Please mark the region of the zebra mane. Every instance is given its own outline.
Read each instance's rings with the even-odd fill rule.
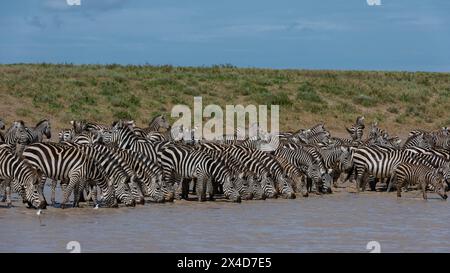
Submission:
[[[48,119],[44,119],[40,121],[36,124],[35,128],[37,128],[46,122],[50,122],[49,121]]]

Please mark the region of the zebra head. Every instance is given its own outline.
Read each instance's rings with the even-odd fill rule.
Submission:
[[[248,176],[243,172],[240,173],[234,174],[232,175],[236,177],[236,178],[234,182],[234,185],[237,190],[242,198],[242,199],[247,200],[251,200],[253,197],[253,193],[250,187],[249,186]]]
[[[245,177],[246,175],[246,181],[248,182],[248,186],[253,196],[253,199],[258,200],[264,200],[266,197],[263,189],[261,186],[261,182],[255,174],[251,172],[244,173]]]
[[[434,171],[434,173],[438,179],[433,182],[433,184],[434,192],[441,196],[445,201],[448,197],[446,193],[447,189],[447,185],[446,180],[443,174],[443,170],[444,169],[440,168]]]
[[[331,175],[327,172],[326,172],[321,175],[322,191],[324,193],[332,193],[332,187],[331,189],[332,182],[333,180]]]
[[[42,132],[49,140],[51,137],[51,125],[49,120],[48,119],[44,119],[37,123],[35,127],[36,130]]]
[[[267,198],[277,198],[277,193],[274,182],[270,173],[266,172],[263,172],[258,178],[259,182],[260,180],[261,186],[262,187]]]
[[[64,129],[60,131],[58,135],[59,142],[70,142],[74,136],[74,130],[72,129]]]
[[[114,180],[110,183],[114,186],[114,191],[115,195],[118,200],[119,201],[123,203],[127,206],[135,206],[135,199],[133,198],[131,190],[129,184],[123,181],[119,181],[114,179],[110,179],[110,180]]]
[[[84,120],[71,120],[70,122],[73,127],[74,130],[76,134],[82,133],[87,127],[87,122]]]
[[[28,166],[25,168],[30,169],[25,182],[22,189],[20,190],[24,191],[26,199],[25,201],[29,204],[30,207],[32,207],[40,209],[45,209],[46,207],[46,202],[42,192],[41,191],[40,183],[41,179],[41,177],[36,170],[31,167]]]
[[[341,153],[339,157],[339,165],[342,171],[348,171],[352,168],[353,164],[351,152],[349,147],[343,146],[340,147]]]
[[[150,202],[163,203],[165,200],[165,194],[162,188],[161,181],[157,181],[157,177],[153,177],[149,186],[147,186],[147,192],[149,199]]]
[[[159,128],[168,129],[166,130],[170,129],[171,125],[170,124],[167,120],[165,116],[166,115],[159,115],[155,117],[150,121],[148,126],[150,127],[154,126],[158,128],[159,130]]]
[[[240,203],[241,201],[241,197],[239,193],[234,186],[234,185],[236,181],[236,177],[232,175],[226,177],[224,182],[223,185],[223,189],[225,197],[226,197],[234,202]]]
[[[288,199],[294,199],[297,197],[296,196],[292,187],[293,182],[293,178],[291,178],[288,174],[284,174],[281,178],[280,176],[280,181],[278,181],[278,190],[283,198]]]
[[[450,185],[450,163],[448,162],[446,163],[442,166],[441,165],[441,169],[442,175],[443,175],[446,182]]]
[[[365,121],[365,117],[363,116],[358,116],[356,120],[356,125],[364,126]]]

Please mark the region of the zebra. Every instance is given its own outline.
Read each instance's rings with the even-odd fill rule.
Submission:
[[[283,157],[275,157],[276,159],[280,164],[288,176],[291,177],[292,185],[293,190],[294,188],[294,192],[299,192],[301,193],[303,197],[308,197],[308,192],[305,174],[300,169],[296,167]]]
[[[377,178],[387,178],[392,176],[395,169],[399,164],[404,162],[409,163],[420,163],[432,166],[432,164],[443,164],[445,160],[431,155],[423,155],[410,150],[398,150],[390,148],[381,148],[377,146],[372,147],[367,147],[355,148],[351,147],[352,159],[355,168],[356,176],[356,189],[358,193],[361,186],[364,191],[366,179],[362,185],[363,177],[370,174]],[[392,183],[389,183],[388,190],[389,190]]]
[[[142,130],[142,134],[147,134],[151,132],[158,132],[160,129],[161,128],[168,130],[170,129],[170,124],[166,119],[165,115],[157,115],[149,122],[148,127],[140,129]]]
[[[68,129],[64,129],[59,132],[58,136],[58,140],[61,142],[71,142],[72,140],[76,135],[75,130],[72,128]]]
[[[232,185],[235,179],[231,174],[231,171],[222,162],[214,160],[212,157],[200,151],[193,151],[180,146],[170,145],[158,152],[159,153],[160,163],[163,169],[163,177],[166,182],[174,175],[185,178],[197,178],[197,196],[199,201],[206,201],[206,186],[207,180],[211,179],[216,183],[220,183],[223,187],[225,196],[234,202],[241,202],[241,198],[239,194]]]
[[[328,131],[321,131],[323,132],[311,133],[310,133],[305,136],[299,136],[299,140],[305,144],[311,144],[328,143],[330,140],[331,135],[330,134]]]
[[[445,177],[443,176],[442,169],[435,169],[424,165],[407,163],[400,163],[397,167],[394,173],[397,185],[397,197],[401,197],[401,188],[409,184],[418,184],[422,191],[423,199],[427,200],[427,195],[426,190],[428,185],[433,185],[434,191],[438,194],[445,200],[447,199]]]
[[[165,145],[167,143],[159,142],[158,144],[151,142],[144,138],[140,137],[133,133],[131,129],[127,127],[120,128],[116,128],[111,130],[101,132],[101,134],[104,144],[115,144],[117,148],[124,149],[132,150],[136,152],[141,153],[145,155],[153,162],[157,163],[157,152],[161,145]]]
[[[165,200],[165,196],[169,195],[166,185],[162,185],[162,169],[158,165],[153,163],[144,155],[130,150],[118,149],[113,149],[114,153],[121,157],[124,163],[128,164],[129,167],[133,170],[135,174],[137,179],[141,181],[145,185],[144,189],[147,197],[148,196],[151,202],[156,202],[173,201],[173,194],[166,199]]]
[[[261,151],[243,146],[238,145],[234,145],[231,149],[241,149],[247,153],[253,158],[261,162],[269,171],[273,175],[277,189],[281,196],[287,199],[295,199],[296,197],[294,192],[291,186],[290,179],[289,177],[285,175],[283,169],[279,163],[271,154]]]
[[[71,140],[72,141],[66,141],[69,142],[86,145],[97,144],[103,144],[103,139],[101,135],[99,134],[94,133],[90,132],[82,132],[84,133],[76,134],[78,135],[72,137]]]
[[[216,150],[205,148],[203,149],[199,147],[201,151],[202,151],[213,157],[220,161],[225,163],[235,175],[237,178],[234,183],[234,186],[239,193],[243,199],[248,200],[253,199],[265,199],[265,196],[260,184],[256,177],[254,173],[247,169],[234,158],[227,153]]]
[[[293,143],[287,143],[280,147],[282,148],[286,148],[297,151],[301,150],[307,153],[312,156],[314,164],[316,164],[321,177],[319,180],[316,176],[314,185],[320,188],[316,189],[316,194],[321,192],[326,193],[332,193],[331,185],[332,181],[331,175],[329,174],[330,170],[326,168],[325,164],[324,159],[320,151],[320,148],[314,145],[304,145]],[[312,180],[312,176],[308,175],[308,184],[311,191],[313,185]],[[304,161],[305,159],[303,157],[303,164],[309,165],[308,160]],[[309,174],[313,174],[313,172]]]
[[[387,135],[387,132],[384,130],[378,127],[378,121],[377,123],[376,121],[371,124],[371,128],[369,132],[368,138],[371,139],[377,139],[375,138],[381,137]]]
[[[5,121],[4,123],[3,119],[0,119],[0,130],[4,130],[6,126]],[[4,143],[5,142],[5,138],[4,133],[0,131],[0,143]]]
[[[26,147],[23,153],[23,158],[33,166],[46,177],[54,180],[58,180],[62,182],[64,186],[64,196],[61,204],[61,208],[65,208],[67,202],[72,191],[74,191],[74,207],[78,206],[80,187],[83,187],[85,183],[90,180],[98,181],[103,180],[98,176],[104,173],[97,170],[102,168],[94,162],[94,160],[85,155],[82,151],[77,148],[53,143],[35,143]],[[126,205],[134,205],[134,199],[130,198],[120,190],[116,190],[117,198],[124,200]],[[114,192],[109,191],[109,187],[102,187],[104,196],[108,205],[111,206]]]
[[[424,134],[423,132],[420,132],[411,134],[411,132],[409,136],[407,139],[406,139],[402,147],[404,149],[416,147],[423,148],[432,148],[433,145],[432,144]]]
[[[94,160],[95,163],[100,166],[106,176],[110,178],[115,188],[124,189],[130,188],[131,194],[134,198],[136,203],[141,204],[145,203],[144,195],[142,193],[139,180],[136,176],[135,172],[125,163],[121,157],[106,147],[101,145],[88,145],[75,142],[76,143],[62,143],[69,146],[75,147],[82,151],[85,155]]]
[[[282,157],[306,174],[306,176],[314,182],[316,186],[316,193],[320,194],[322,189],[324,188],[323,185],[330,183],[331,178],[319,164],[315,158],[311,154],[306,151],[302,149],[297,150],[293,150],[288,148],[282,148],[274,151],[273,154],[278,157]],[[308,186],[308,190],[311,191],[311,186]]]
[[[4,135],[5,139],[4,143],[9,145],[14,149],[16,149],[17,144],[22,140],[25,133],[26,128],[24,122],[20,120],[18,121],[14,121],[12,125],[7,130]]]
[[[21,142],[26,145],[33,143],[43,142],[44,136],[48,139],[52,138],[51,137],[51,125],[49,119],[45,119],[38,122],[35,127],[29,128],[30,127],[25,127],[25,133],[22,137]]]
[[[364,116],[360,116],[356,118],[356,123],[349,128],[346,128],[347,132],[349,133],[352,138],[353,141],[358,141],[362,140],[363,133],[364,127],[365,129],[364,120]]]
[[[333,147],[322,148],[318,150],[323,159],[325,169],[331,170],[333,181],[333,186],[337,188],[337,180],[342,172],[350,172],[353,166],[352,164],[350,148],[346,146],[339,146]]]
[[[242,163],[243,167],[251,171],[256,174],[256,178],[259,182],[264,192],[264,195],[268,198],[277,198],[277,193],[272,176],[268,169],[259,161],[244,150],[242,149],[235,149],[233,145],[228,145],[210,142],[205,142],[207,143],[202,143],[202,148],[217,150],[222,152],[227,153],[238,161]]]
[[[30,207],[40,208],[42,209],[46,208],[46,203],[42,193],[39,189],[39,181],[40,177],[36,171],[29,165],[20,158],[14,154],[13,150],[6,144],[0,145],[0,177],[6,184],[6,202],[9,207],[11,204],[11,185],[14,192],[18,192],[22,197],[24,202],[27,202]]]

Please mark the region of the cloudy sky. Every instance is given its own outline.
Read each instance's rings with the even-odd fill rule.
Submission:
[[[81,0],[81,6],[69,6],[66,0],[1,0],[0,17],[0,63],[36,62],[71,63],[169,64],[187,66],[229,64],[244,67],[331,69],[400,70],[419,71],[450,71],[450,0],[381,0],[381,6],[369,6],[366,0],[157,0]]]

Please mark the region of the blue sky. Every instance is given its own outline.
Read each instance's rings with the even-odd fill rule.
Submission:
[[[450,71],[450,0],[381,0],[381,6],[369,6],[366,0],[271,0],[81,0],[81,6],[68,6],[65,0],[8,0],[1,3],[0,14],[0,63],[36,62],[73,63],[166,64],[188,66],[195,66],[219,64],[231,64],[242,67],[329,69],[399,70],[418,71]]]

